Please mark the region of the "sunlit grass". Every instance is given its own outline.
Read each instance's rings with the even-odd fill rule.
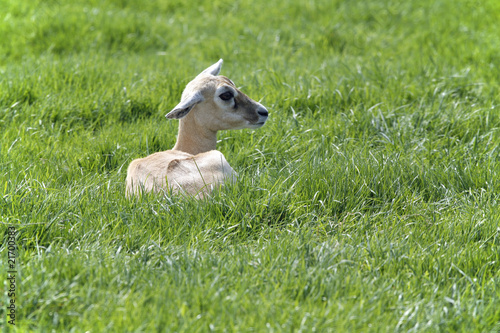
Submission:
[[[496,1],[290,1],[278,3],[259,1],[210,1],[194,6],[185,1],[147,2],[125,1],[3,1],[0,17],[0,205],[2,237],[0,275],[6,277],[6,225],[18,228],[17,327],[7,325],[4,306],[0,307],[0,324],[13,331],[110,332],[303,331],[365,331],[494,332],[500,329],[500,216],[499,203],[500,177],[499,54],[500,41],[496,24],[500,7]],[[124,196],[126,168],[132,159],[173,147],[178,124],[163,117],[178,101],[185,83],[219,58],[225,59],[222,73],[270,110],[270,119],[262,129],[220,132],[218,147],[239,175],[239,182],[216,192],[210,200],[150,195],[127,201]],[[3,288],[2,304],[9,299]]]

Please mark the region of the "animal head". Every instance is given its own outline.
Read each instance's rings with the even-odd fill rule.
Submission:
[[[190,82],[187,85],[182,94],[181,101],[175,108],[165,116],[170,119],[191,119],[213,131],[233,129],[252,128],[258,128],[264,125],[268,117],[268,110],[261,104],[253,100],[236,88],[233,82],[225,76],[219,76],[223,60],[221,58],[219,61],[203,71]]]

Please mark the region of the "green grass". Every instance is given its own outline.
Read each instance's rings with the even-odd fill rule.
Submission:
[[[498,332],[500,328],[500,45],[500,4],[497,0],[351,1],[332,0],[271,2],[259,0],[189,2],[185,1],[28,1],[0,0],[0,277],[0,324],[4,331],[27,332],[250,332]],[[237,184],[225,187],[211,199],[199,202],[190,198],[150,196],[132,200],[124,199],[126,168],[132,159],[174,146],[178,123],[163,118],[178,102],[185,83],[221,57],[225,60],[222,73],[236,82],[245,93],[269,107],[270,119],[262,129],[220,132],[218,148],[240,176]],[[18,228],[17,326],[7,324],[7,226]]]

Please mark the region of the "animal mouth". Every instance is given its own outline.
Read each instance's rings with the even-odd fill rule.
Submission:
[[[264,125],[266,123],[267,119],[259,121],[256,122],[248,120],[247,119],[247,123],[248,125],[246,126],[256,127],[260,127]]]

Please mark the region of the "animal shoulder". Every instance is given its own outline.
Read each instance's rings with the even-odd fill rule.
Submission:
[[[191,183],[198,187],[203,183],[209,183],[220,182],[234,174],[234,171],[222,153],[216,150],[213,150],[185,158],[179,158],[171,160],[168,165],[167,172],[167,180],[169,184],[176,183],[184,187]]]

